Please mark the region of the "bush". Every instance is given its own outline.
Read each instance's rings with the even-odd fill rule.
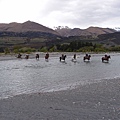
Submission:
[[[47,47],[42,47],[40,50],[40,52],[47,52],[48,51]]]
[[[10,52],[9,48],[5,48],[4,51],[5,54],[9,54]]]
[[[25,47],[21,48],[18,48],[14,49],[14,53],[20,53],[18,52],[23,53],[28,53],[35,52],[37,50],[35,48]]]

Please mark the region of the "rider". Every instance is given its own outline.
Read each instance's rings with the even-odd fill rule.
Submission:
[[[49,54],[47,53],[46,52],[45,59],[48,59],[49,58]]]
[[[107,56],[107,54],[105,54],[105,59]]]
[[[26,53],[25,59],[29,59],[29,55],[27,54]]]
[[[47,53],[46,56],[49,57],[49,53]]]
[[[22,56],[19,52],[18,57],[18,58],[22,58],[20,57]]]
[[[73,58],[76,59],[76,54],[74,54]]]
[[[62,54],[62,59],[64,56],[64,54]]]
[[[39,54],[37,53],[36,55],[36,59],[39,59]]]

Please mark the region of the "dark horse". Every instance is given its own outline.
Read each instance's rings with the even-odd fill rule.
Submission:
[[[87,59],[89,61],[91,57],[91,55],[86,54],[86,56],[84,56],[83,60],[85,61]]]
[[[25,59],[29,59],[29,55],[27,54],[26,53]]]
[[[36,60],[39,60],[39,54],[36,54]]]
[[[108,62],[111,57],[109,56],[111,55],[105,55],[105,57],[102,57],[102,62],[107,61]]]
[[[67,56],[62,54],[61,58],[60,56],[60,61],[62,60],[66,61],[65,60]]]
[[[45,56],[45,59],[48,60],[49,56],[48,52]]]
[[[17,58],[21,58],[22,55],[19,53],[17,57]]]

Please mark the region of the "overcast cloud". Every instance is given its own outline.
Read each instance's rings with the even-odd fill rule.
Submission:
[[[56,26],[67,26],[71,28],[75,28],[75,27],[83,29],[87,28],[91,26],[104,27],[114,28],[115,27],[120,27],[120,0],[0,0],[0,23],[4,23],[17,22],[21,23],[26,21],[29,20],[39,23],[48,27],[52,28]]]

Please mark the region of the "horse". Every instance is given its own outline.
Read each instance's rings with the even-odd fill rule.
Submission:
[[[111,55],[105,55],[105,57],[102,57],[102,62],[107,61],[108,62],[111,57],[109,56]]]
[[[36,60],[39,60],[39,54],[36,54]]]
[[[25,59],[29,59],[29,55],[27,54],[26,53]]]
[[[49,56],[48,52],[45,56],[45,59],[48,60]]]
[[[91,55],[86,54],[86,56],[84,56],[83,60],[85,61],[87,59],[89,61],[91,57]]]
[[[21,58],[22,55],[19,53],[17,57],[17,58]]]
[[[62,55],[60,58],[60,62],[62,60],[66,61],[65,60],[67,56],[66,55]]]

